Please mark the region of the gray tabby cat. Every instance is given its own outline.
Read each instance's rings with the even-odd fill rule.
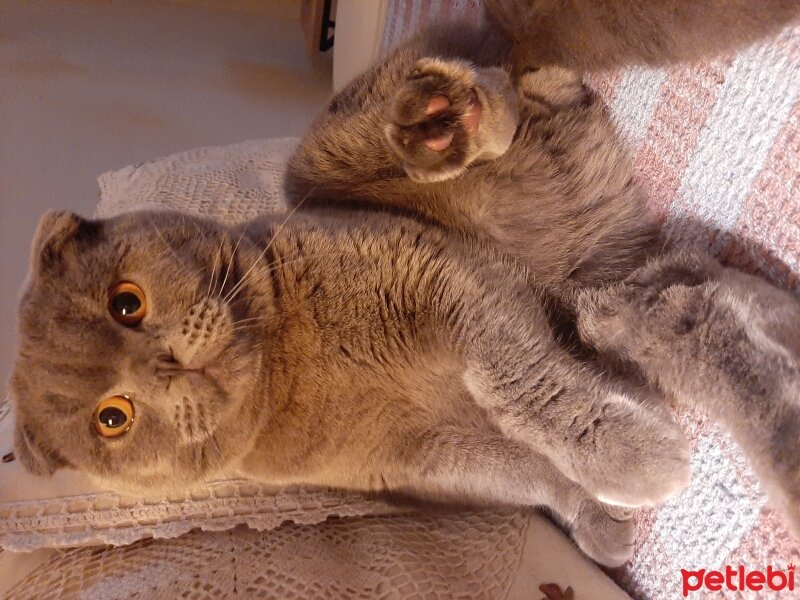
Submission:
[[[299,210],[232,226],[174,213],[138,212],[100,221],[60,212],[45,214],[33,242],[31,278],[20,307],[20,353],[11,386],[17,414],[16,449],[26,468],[43,475],[69,465],[120,489],[165,491],[236,473],[272,483],[304,483],[375,492],[395,492],[433,500],[547,506],[570,530],[583,551],[602,564],[619,565],[630,556],[634,532],[627,508],[659,503],[683,488],[689,481],[688,446],[663,397],[699,403],[732,429],[796,535],[800,534],[800,394],[800,306],[792,296],[703,256],[654,253],[658,230],[632,177],[631,164],[605,113],[570,68],[700,57],[770,33],[800,12],[800,2],[726,2],[727,34],[709,35],[706,19],[692,20],[671,2],[609,3],[489,2],[490,16],[482,25],[444,26],[415,38],[336,95],[292,158],[286,185]]]

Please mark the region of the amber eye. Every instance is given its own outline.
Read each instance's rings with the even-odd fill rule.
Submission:
[[[120,436],[129,430],[133,422],[134,414],[133,404],[127,396],[112,396],[100,402],[94,412],[94,426],[100,435],[107,438]]]
[[[132,326],[137,324],[146,316],[147,306],[146,299],[144,293],[140,287],[133,283],[129,282],[121,282],[112,288],[109,292],[108,309],[113,318],[118,322],[127,326]]]

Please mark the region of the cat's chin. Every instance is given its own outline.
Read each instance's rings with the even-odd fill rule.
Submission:
[[[172,473],[145,475],[132,472],[119,476],[109,477],[94,473],[89,473],[90,479],[99,487],[124,496],[131,496],[140,499],[161,499],[166,496],[187,496],[197,492],[201,493],[206,492],[217,482],[228,479],[247,478],[232,469],[222,469],[203,475],[189,478]]]

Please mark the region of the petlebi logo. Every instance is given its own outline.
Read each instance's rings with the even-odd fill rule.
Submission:
[[[688,597],[692,592],[705,591],[771,591],[778,592],[795,590],[795,567],[792,563],[784,570],[769,566],[762,570],[751,570],[743,566],[734,567],[726,566],[724,571],[700,569],[693,571],[681,568],[683,597]]]

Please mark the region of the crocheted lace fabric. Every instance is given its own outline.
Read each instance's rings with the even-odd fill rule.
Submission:
[[[8,597],[17,600],[44,600],[68,598],[100,598],[107,600],[190,598],[194,600],[217,600],[221,598],[320,599],[350,598],[368,600],[398,598],[408,599],[465,598],[505,599],[517,567],[528,520],[521,515],[509,512],[329,520],[317,526],[286,524],[266,535],[241,527],[223,533],[193,532],[172,540],[145,540],[123,547],[77,548],[58,553],[9,590]]]

